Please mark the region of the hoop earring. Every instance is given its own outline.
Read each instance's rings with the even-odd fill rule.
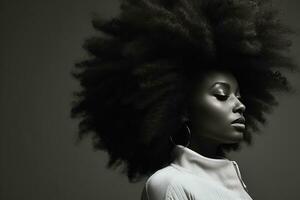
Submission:
[[[190,143],[191,137],[191,132],[187,124],[185,124],[186,128],[187,128],[189,137],[188,141],[184,146],[184,147],[188,147]],[[176,145],[178,144],[174,143],[172,136],[170,134],[169,138],[171,142],[175,145]]]

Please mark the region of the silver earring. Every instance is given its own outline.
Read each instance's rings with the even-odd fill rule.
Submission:
[[[184,123],[188,131],[187,130],[189,137],[188,142],[183,146],[188,147],[190,143],[191,137],[191,133],[190,129],[186,123]],[[175,143],[174,142],[172,137],[171,134],[169,138],[171,142],[175,145],[178,145]]]

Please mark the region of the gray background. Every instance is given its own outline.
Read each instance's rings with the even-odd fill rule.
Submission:
[[[93,151],[89,139],[84,140],[78,147],[74,145],[75,134],[77,130],[77,121],[70,119],[69,114],[72,91],[78,88],[78,84],[69,76],[73,63],[87,56],[81,46],[84,39],[96,33],[90,23],[90,16],[93,11],[105,16],[112,16],[118,13],[118,0],[87,0],[83,1],[61,0],[29,0],[25,1],[7,0],[0,0],[1,37],[0,50],[0,114],[1,139],[0,182],[0,200],[76,200],[83,199],[87,200],[112,199],[139,199],[144,181],[134,184],[130,184],[125,176],[120,175],[117,171],[108,170],[104,167],[108,159],[106,153]],[[299,125],[300,97],[299,92],[292,97],[280,96],[281,104],[272,114],[268,125],[263,129],[262,134],[255,137],[254,146],[245,148],[239,152],[230,154],[239,164],[243,178],[249,189],[254,200],[300,199],[299,187],[300,179],[299,169],[300,165],[299,148],[300,130]],[[300,27],[298,23],[300,6],[297,0],[277,1],[277,5],[281,8],[284,21],[291,25],[300,33]],[[299,64],[300,36],[294,38],[294,45],[291,52]],[[288,74],[296,89],[300,91],[300,83],[299,76]]]

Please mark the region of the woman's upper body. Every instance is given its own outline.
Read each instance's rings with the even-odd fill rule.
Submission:
[[[237,163],[235,161],[227,159],[214,159],[206,157],[194,151],[187,147],[180,145],[176,145],[174,149],[175,157],[174,161],[169,165],[157,171],[148,178],[144,186],[141,198],[141,200],[252,200],[249,194],[245,184],[242,179]]]

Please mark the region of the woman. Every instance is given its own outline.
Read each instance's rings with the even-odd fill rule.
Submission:
[[[245,122],[244,114],[246,107],[241,101],[241,96],[238,84],[233,74],[229,71],[219,69],[215,70],[206,71],[198,82],[191,102],[192,108],[189,113],[191,113],[189,117],[183,116],[183,122],[187,129],[188,140],[186,144],[182,145],[175,143],[171,135],[170,139],[175,145],[173,152],[174,160],[170,165],[159,170],[149,177],[145,185],[141,200],[178,199],[182,200],[193,199],[252,199],[247,192],[247,188],[241,177],[239,169],[236,162],[223,157],[219,154],[218,149],[221,144],[232,144],[241,142],[244,138]]]
[[[266,124],[266,116],[278,103],[273,92],[291,92],[292,88],[286,77],[282,74],[281,69],[296,70],[296,66],[286,53],[292,43],[286,36],[292,32],[278,20],[276,11],[265,1],[251,0],[123,0],[121,4],[121,12],[117,17],[107,20],[95,17],[92,25],[103,34],[87,39],[84,48],[91,54],[91,58],[75,64],[79,72],[72,72],[73,76],[80,81],[83,90],[74,93],[76,98],[71,111],[72,117],[81,117],[79,135],[80,139],[92,132],[94,149],[107,151],[109,155],[108,169],[124,164],[122,172],[128,176],[130,183],[139,181],[144,177],[148,177],[141,197],[144,200],[179,199],[206,199],[251,199],[236,162],[227,158],[227,153],[233,150],[240,150],[241,143],[252,144],[253,134],[260,131],[257,123]]]

